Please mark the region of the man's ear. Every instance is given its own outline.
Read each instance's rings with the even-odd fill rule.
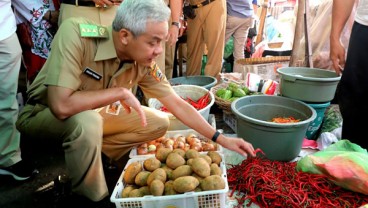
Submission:
[[[126,29],[121,29],[119,32],[119,38],[121,41],[123,45],[127,45],[129,41],[127,41],[131,38],[131,34],[132,35],[130,31]]]

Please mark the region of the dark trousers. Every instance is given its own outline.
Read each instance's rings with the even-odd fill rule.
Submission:
[[[368,130],[367,126],[368,122],[366,120],[368,117],[368,105],[363,100],[367,99],[368,95],[368,27],[355,22],[352,29],[347,55],[345,67],[339,84],[337,90],[337,97],[341,113],[343,118],[342,135],[342,139],[347,139],[359,145],[364,148],[368,149]]]

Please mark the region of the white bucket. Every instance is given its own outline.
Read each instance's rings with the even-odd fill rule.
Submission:
[[[210,93],[210,103],[204,108],[198,111],[205,119],[206,120],[208,120],[210,109],[213,105],[215,100],[213,93],[205,88],[200,86],[192,85],[176,85],[178,86],[173,86],[173,88],[178,95],[184,98],[188,96],[193,100],[195,101],[206,94],[206,93]],[[180,130],[190,129],[189,127],[185,125],[174,116],[173,114],[164,112],[169,118],[170,122],[169,131]],[[158,100],[154,98],[150,98],[148,101],[148,105],[150,108],[154,108],[158,110],[162,107],[162,105]]]

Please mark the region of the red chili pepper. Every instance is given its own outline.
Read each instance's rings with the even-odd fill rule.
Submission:
[[[296,162],[287,162],[271,161],[267,159],[256,157],[249,157],[240,164],[231,166],[227,170],[229,187],[234,191],[246,194],[244,200],[249,199],[248,207],[254,202],[260,207],[339,207],[358,207],[368,203],[368,196],[347,190],[335,184],[329,180],[327,176],[300,172],[295,171]],[[243,200],[238,200],[241,205],[245,204]],[[261,150],[256,150],[258,154]]]

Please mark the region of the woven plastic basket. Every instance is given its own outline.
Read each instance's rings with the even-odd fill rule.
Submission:
[[[217,90],[218,90],[222,88],[227,88],[229,84],[228,82],[224,82],[222,83],[217,85],[213,87],[212,87],[210,91],[212,92],[215,97],[215,102],[221,110],[226,111],[226,112],[231,114],[232,113],[231,108],[231,101],[223,99],[223,98],[217,96],[216,94]]]
[[[237,63],[242,65],[246,65],[261,64],[270,63],[281,62],[290,61],[290,56],[275,56],[273,57],[269,57],[251,58],[246,58],[237,60]]]

